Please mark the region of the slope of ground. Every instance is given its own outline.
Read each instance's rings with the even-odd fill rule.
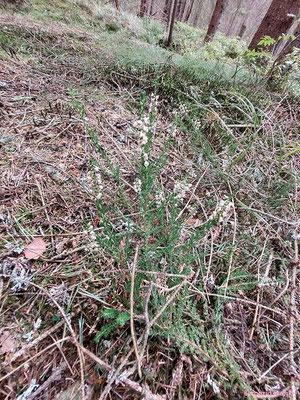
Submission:
[[[299,223],[299,106],[286,97],[253,90],[225,74],[227,66],[205,62],[192,64],[186,58],[129,37],[122,29],[112,32],[102,29],[89,13],[63,0],[50,4],[39,1],[30,2],[20,12],[4,11],[0,17],[0,153],[0,274],[0,355],[2,363],[0,381],[1,399],[29,399],[98,398],[195,399],[202,398],[241,399],[256,392],[295,393],[299,383],[298,255]]]

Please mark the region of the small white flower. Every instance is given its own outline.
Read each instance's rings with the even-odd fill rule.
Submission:
[[[157,205],[160,206],[165,200],[164,193],[161,191],[159,191],[159,192],[155,194],[155,200]]]
[[[134,184],[134,188],[136,192],[137,193],[141,193],[142,185],[142,183],[140,179],[138,178],[137,178]]]
[[[186,197],[192,186],[191,184],[187,184],[183,182],[176,182],[174,188],[174,193],[176,193],[176,199],[182,200]]]
[[[147,135],[141,135],[141,145],[144,146],[147,144],[148,140],[148,139]]]

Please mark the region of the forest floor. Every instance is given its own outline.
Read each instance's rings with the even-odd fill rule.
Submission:
[[[299,359],[299,259],[298,254],[299,228],[299,104],[287,96],[237,82],[229,83],[211,75],[210,69],[200,71],[200,78],[181,63],[181,57],[164,49],[126,37],[123,32],[100,32],[95,22],[88,27],[63,20],[70,3],[58,2],[61,8],[34,1],[18,12],[6,11],[0,15],[0,355],[1,362],[0,398],[7,399],[218,399],[266,398],[268,391],[273,397],[288,396],[295,399],[300,380]],[[77,6],[76,13],[86,15],[85,22],[93,18]]]

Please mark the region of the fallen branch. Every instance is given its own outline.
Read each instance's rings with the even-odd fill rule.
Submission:
[[[55,369],[51,375],[39,388],[28,397],[28,400],[32,400],[34,399],[45,390],[54,382],[57,380],[59,380],[61,377],[62,372],[67,368],[67,363],[65,362],[63,362],[59,367]]]
[[[137,246],[132,267],[131,277],[131,281],[130,302],[130,325],[131,333],[137,364],[139,377],[142,378],[141,365],[141,361],[138,349],[135,331],[134,322],[134,292],[135,274],[136,268],[139,249],[139,246]]]
[[[164,400],[166,399],[162,396],[153,394],[147,385],[141,385],[125,377],[119,377],[119,382],[123,383],[130,388],[141,395],[144,400]],[[80,347],[81,351],[91,358],[93,360],[102,367],[108,371],[112,370],[112,367],[99,358],[93,353],[87,349],[77,342],[76,345]]]

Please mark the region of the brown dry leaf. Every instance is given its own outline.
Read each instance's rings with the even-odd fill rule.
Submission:
[[[46,244],[43,239],[42,237],[37,237],[27,246],[25,247],[24,252],[25,258],[27,258],[29,260],[34,259],[38,259],[43,253],[46,249]]]
[[[14,339],[11,335],[9,331],[3,331],[1,335],[0,336],[0,355],[1,355],[14,351],[15,343]]]
[[[197,227],[201,226],[202,223],[200,219],[192,217],[191,217],[186,220],[186,224],[190,226]]]

